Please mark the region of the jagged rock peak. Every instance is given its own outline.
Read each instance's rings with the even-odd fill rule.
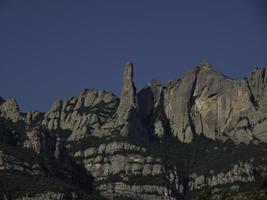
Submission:
[[[255,79],[252,81],[257,82],[255,81],[262,82],[264,84],[266,84],[267,80],[267,68],[263,67],[257,67],[251,72],[250,77],[250,79]]]
[[[199,77],[199,73],[200,74],[204,75],[205,78],[210,77],[218,76],[216,77],[218,78],[225,78],[232,79],[230,78],[225,75],[220,71],[218,70],[211,64],[206,60],[204,60],[200,62],[195,69],[194,73],[195,72]]]
[[[18,120],[20,115],[20,111],[19,107],[15,98],[9,98],[5,99],[1,99],[0,102],[1,102],[0,107],[0,116],[5,117],[12,120],[14,122]]]
[[[124,76],[124,80],[132,80],[133,78],[133,72],[134,74],[133,69],[134,71],[133,66],[133,62],[132,61],[128,61],[125,65]]]
[[[62,107],[62,102],[63,104],[62,100],[58,99],[52,104],[52,105],[48,112],[53,112],[60,111]]]
[[[205,68],[212,68],[213,66],[205,59],[203,60],[202,60],[198,66],[198,67]]]
[[[156,79],[153,79],[149,81],[148,86],[153,87],[162,86],[161,82],[160,81]]]
[[[133,80],[133,63],[130,61],[128,61],[125,66],[124,73],[124,84],[121,93],[121,97],[119,106],[117,110],[117,115],[120,119],[124,119],[127,115],[124,114],[127,114],[132,108],[136,108],[136,89]]]

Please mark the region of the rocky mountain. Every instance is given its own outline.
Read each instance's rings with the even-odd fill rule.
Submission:
[[[156,199],[160,200],[193,199],[227,199],[229,195],[236,199],[252,198],[247,191],[255,191],[262,183],[267,174],[267,68],[256,68],[247,78],[240,80],[234,80],[217,71],[213,66],[205,62],[190,70],[178,80],[170,81],[165,87],[157,80],[151,80],[146,87],[137,92],[133,80],[134,71],[132,62],[128,62],[125,67],[124,76],[124,83],[120,98],[109,92],[102,90],[87,89],[82,91],[79,96],[56,101],[47,112],[21,112],[15,98],[0,98],[0,199],[21,199],[25,200],[62,199]],[[258,198],[266,199],[266,188],[261,188]]]

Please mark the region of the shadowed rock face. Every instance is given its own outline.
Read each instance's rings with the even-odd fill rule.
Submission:
[[[180,79],[171,81],[165,86],[155,79],[150,81],[147,86],[137,92],[133,80],[134,71],[132,61],[125,64],[124,81],[120,99],[113,94],[103,90],[85,89],[77,97],[73,97],[63,100],[56,100],[46,113],[37,112],[21,113],[14,98],[0,99],[0,179],[19,183],[26,180],[31,186],[29,175],[45,181],[45,185],[41,185],[32,195],[27,188],[17,193],[10,193],[11,185],[5,188],[0,184],[0,198],[5,198],[9,196],[14,199],[76,199],[89,198],[96,191],[108,199],[116,199],[120,197],[139,199],[194,199],[200,191],[211,191],[218,196],[227,188],[237,188],[241,190],[247,185],[255,186],[260,182],[267,172],[266,144],[267,140],[267,68],[256,68],[247,79],[234,80],[217,71],[213,66],[206,62],[202,63],[185,73]],[[54,190],[50,180],[58,182],[62,190]]]
[[[143,123],[151,137],[163,138],[169,135],[170,131],[169,124],[166,114],[164,110],[164,88],[158,80],[153,79],[149,82],[148,86],[144,88],[139,92],[137,96],[138,102],[138,110]]]
[[[252,95],[252,100],[255,105],[255,107],[260,108],[258,109],[266,113],[266,109],[267,89],[266,85],[267,83],[267,72],[266,68],[256,68],[251,74],[248,80],[248,85],[250,88]]]

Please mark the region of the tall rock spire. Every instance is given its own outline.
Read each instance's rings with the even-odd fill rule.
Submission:
[[[133,80],[133,63],[130,61],[128,61],[125,66],[124,75],[124,84],[121,93],[121,97],[119,106],[117,110],[117,114],[118,118],[122,120],[126,120],[128,115],[127,114],[132,108],[136,108],[136,89]]]
[[[133,72],[134,74],[133,69],[134,71],[133,66],[133,65],[132,61],[128,61],[125,66],[124,73],[124,82],[127,82],[128,80],[131,81],[133,80]]]

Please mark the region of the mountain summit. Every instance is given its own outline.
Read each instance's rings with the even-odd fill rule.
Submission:
[[[234,80],[217,71],[212,65],[205,61],[183,75],[180,79],[171,81],[165,87],[157,80],[153,79],[137,93],[133,79],[134,67],[132,62],[126,63],[123,77],[124,81],[120,99],[111,93],[104,90],[86,89],[81,92],[79,96],[61,100],[56,100],[47,112],[37,112],[21,113],[15,98],[0,98],[0,199],[25,199],[29,200],[58,199],[160,199],[164,200],[185,199],[221,199],[236,195],[236,199],[245,199],[247,194],[242,192],[252,188],[257,188],[263,180],[267,173],[267,158],[266,154],[267,132],[267,68],[256,68],[247,78],[240,80]],[[266,198],[263,190],[261,197]]]

